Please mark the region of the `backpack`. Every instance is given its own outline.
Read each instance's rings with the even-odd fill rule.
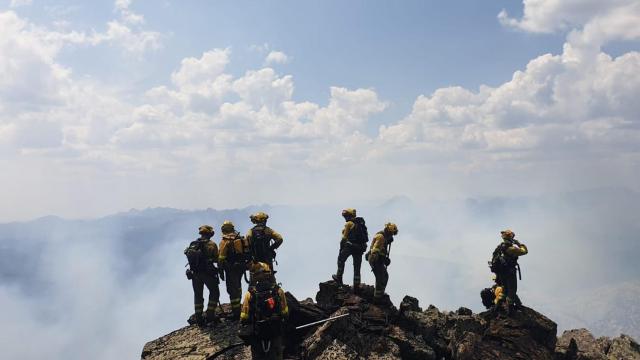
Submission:
[[[260,339],[269,339],[279,334],[281,330],[281,303],[278,286],[269,282],[259,282],[250,290],[252,294],[250,306],[253,310],[253,317],[252,317],[255,335]]]
[[[355,226],[351,230],[348,235],[349,242],[360,245],[365,245],[365,248],[369,240],[368,231],[366,226],[365,221],[362,217],[357,217],[351,220]]]
[[[261,262],[271,262],[274,257],[274,253],[270,247],[270,240],[267,236],[266,232],[266,228],[262,226],[255,226],[252,230],[251,254],[254,259]]]
[[[488,309],[490,309],[494,304],[495,295],[494,290],[493,288],[484,288],[480,293],[482,304]]]
[[[201,240],[196,240],[191,242],[189,246],[184,250],[184,254],[186,255],[190,269],[193,271],[203,270],[201,271],[215,270],[215,266],[208,261],[204,247],[206,242]]]
[[[492,255],[492,259],[489,263],[490,270],[494,273],[497,274],[504,272],[508,268],[506,259],[504,255],[503,243],[497,246]]]
[[[229,249],[228,257],[230,263],[244,263],[250,259],[250,254],[251,250],[248,245],[244,237],[235,232],[236,233],[231,234],[233,237],[224,234],[224,239],[229,241],[228,249]]]

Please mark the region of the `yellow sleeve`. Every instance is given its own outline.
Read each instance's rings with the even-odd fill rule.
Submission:
[[[503,287],[499,286],[497,286],[494,291],[494,304],[497,304],[503,299],[504,295],[504,291]]]
[[[213,241],[208,241],[206,247],[207,247],[207,251],[209,255],[209,256],[216,264],[218,261],[219,254],[218,252],[218,248],[215,242]]]
[[[251,298],[251,294],[250,292],[246,292],[243,299],[241,310],[240,319],[243,323],[248,321],[249,319],[250,304]]]
[[[350,232],[355,226],[355,224],[351,221],[347,221],[342,231],[342,239],[341,239],[343,242],[348,240],[348,236]]]
[[[279,290],[279,295],[281,302],[281,306],[282,310],[281,311],[281,315],[285,318],[287,318],[289,314],[289,311],[285,293],[283,289],[281,287]]]
[[[371,249],[371,253],[373,254],[377,254],[379,253],[384,254],[385,250],[386,252],[385,245],[385,240],[383,235],[381,234],[376,234],[372,243]]]
[[[528,250],[526,246],[521,244],[520,246],[512,246],[508,247],[505,251],[508,255],[513,256],[520,256],[528,254]]]
[[[248,245],[251,246],[252,240],[252,231],[250,228],[247,232],[246,237],[245,235],[245,240]]]
[[[228,249],[230,242],[227,240],[223,238],[220,243],[218,262],[219,264],[223,264],[226,260],[226,258],[228,254]]]
[[[266,228],[265,231],[270,238],[270,239],[274,240],[275,244],[274,243],[274,248],[278,248],[283,243],[283,239],[281,235],[277,232],[274,230],[270,228]]]

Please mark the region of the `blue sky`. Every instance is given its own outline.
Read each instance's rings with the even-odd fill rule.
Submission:
[[[638,76],[638,3],[631,0],[608,3],[597,1],[403,1],[244,2],[220,1],[164,1],[126,0],[83,2],[13,0],[0,2],[0,119],[0,162],[10,175],[0,181],[9,196],[0,218],[9,219],[55,214],[78,216],[146,206],[207,207],[234,207],[257,203],[338,202],[405,195],[422,200],[440,196],[522,195],[596,187],[634,187],[638,168]],[[91,209],[77,210],[91,197]],[[375,181],[380,172],[394,176]],[[38,202],[36,208],[19,204]]]
[[[133,61],[116,49],[74,48],[65,50],[60,56],[61,62],[72,67],[75,71],[139,91],[149,87],[169,83],[168,76],[186,56],[198,56],[212,48],[231,48],[234,52],[228,71],[238,77],[248,69],[262,67],[264,54],[251,48],[266,44],[291,56],[293,61],[277,69],[293,75],[296,82],[294,99],[326,103],[328,88],[334,86],[373,88],[393,105],[381,117],[389,119],[401,117],[409,112],[416,94],[428,94],[439,88],[454,85],[474,89],[483,84],[497,85],[511,78],[514,71],[523,67],[530,59],[547,52],[560,52],[564,39],[562,34],[530,34],[503,28],[495,16],[504,8],[515,14],[522,13],[522,5],[512,1],[454,1],[448,2],[406,1],[401,5],[387,1],[329,1],[317,2],[283,1],[239,4],[235,1],[135,1],[130,8],[145,15],[146,28],[163,33],[162,48],[148,54],[143,62]],[[52,24],[61,19],[69,21],[75,29],[102,31],[115,12],[112,1],[74,2],[58,2],[36,1],[32,6],[20,8],[19,12],[39,22]],[[70,9],[64,16],[52,15],[52,9]]]

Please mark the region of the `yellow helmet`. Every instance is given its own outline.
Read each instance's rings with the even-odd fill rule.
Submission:
[[[249,216],[252,223],[257,224],[261,223],[265,223],[269,217],[268,214],[267,214],[263,212],[258,212]]]
[[[223,234],[227,234],[231,233],[235,231],[234,225],[231,221],[227,220],[225,221],[224,221],[221,227],[221,230]]]
[[[254,262],[250,263],[249,267],[250,273],[250,277],[252,282],[257,281],[273,281],[273,273],[270,268],[268,264],[262,262],[258,262],[254,261]]]
[[[386,223],[384,229],[384,231],[393,235],[397,235],[398,231],[397,225],[393,223]]]
[[[203,225],[199,227],[199,234],[202,235],[209,235],[213,236],[215,232],[214,231],[213,227],[212,227],[209,225]]]
[[[342,216],[344,217],[351,218],[356,217],[356,209],[351,208],[347,208],[342,211]]]
[[[515,235],[515,234],[512,230],[508,229],[500,232],[501,234],[502,239],[506,240],[510,240],[514,239]]]
[[[263,274],[270,274],[271,270],[268,264],[261,262],[254,261],[249,264],[249,270],[252,275]]]

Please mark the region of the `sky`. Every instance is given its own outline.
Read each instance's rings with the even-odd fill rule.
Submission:
[[[75,218],[94,217],[128,209],[161,206],[184,208],[235,208],[255,204],[338,204],[403,195],[419,201],[472,196],[524,196],[600,187],[626,187],[638,191],[640,88],[640,2],[633,0],[601,1],[597,0],[451,1],[386,1],[260,2],[214,1],[78,1],[0,0],[0,156],[1,222],[55,215]]]

